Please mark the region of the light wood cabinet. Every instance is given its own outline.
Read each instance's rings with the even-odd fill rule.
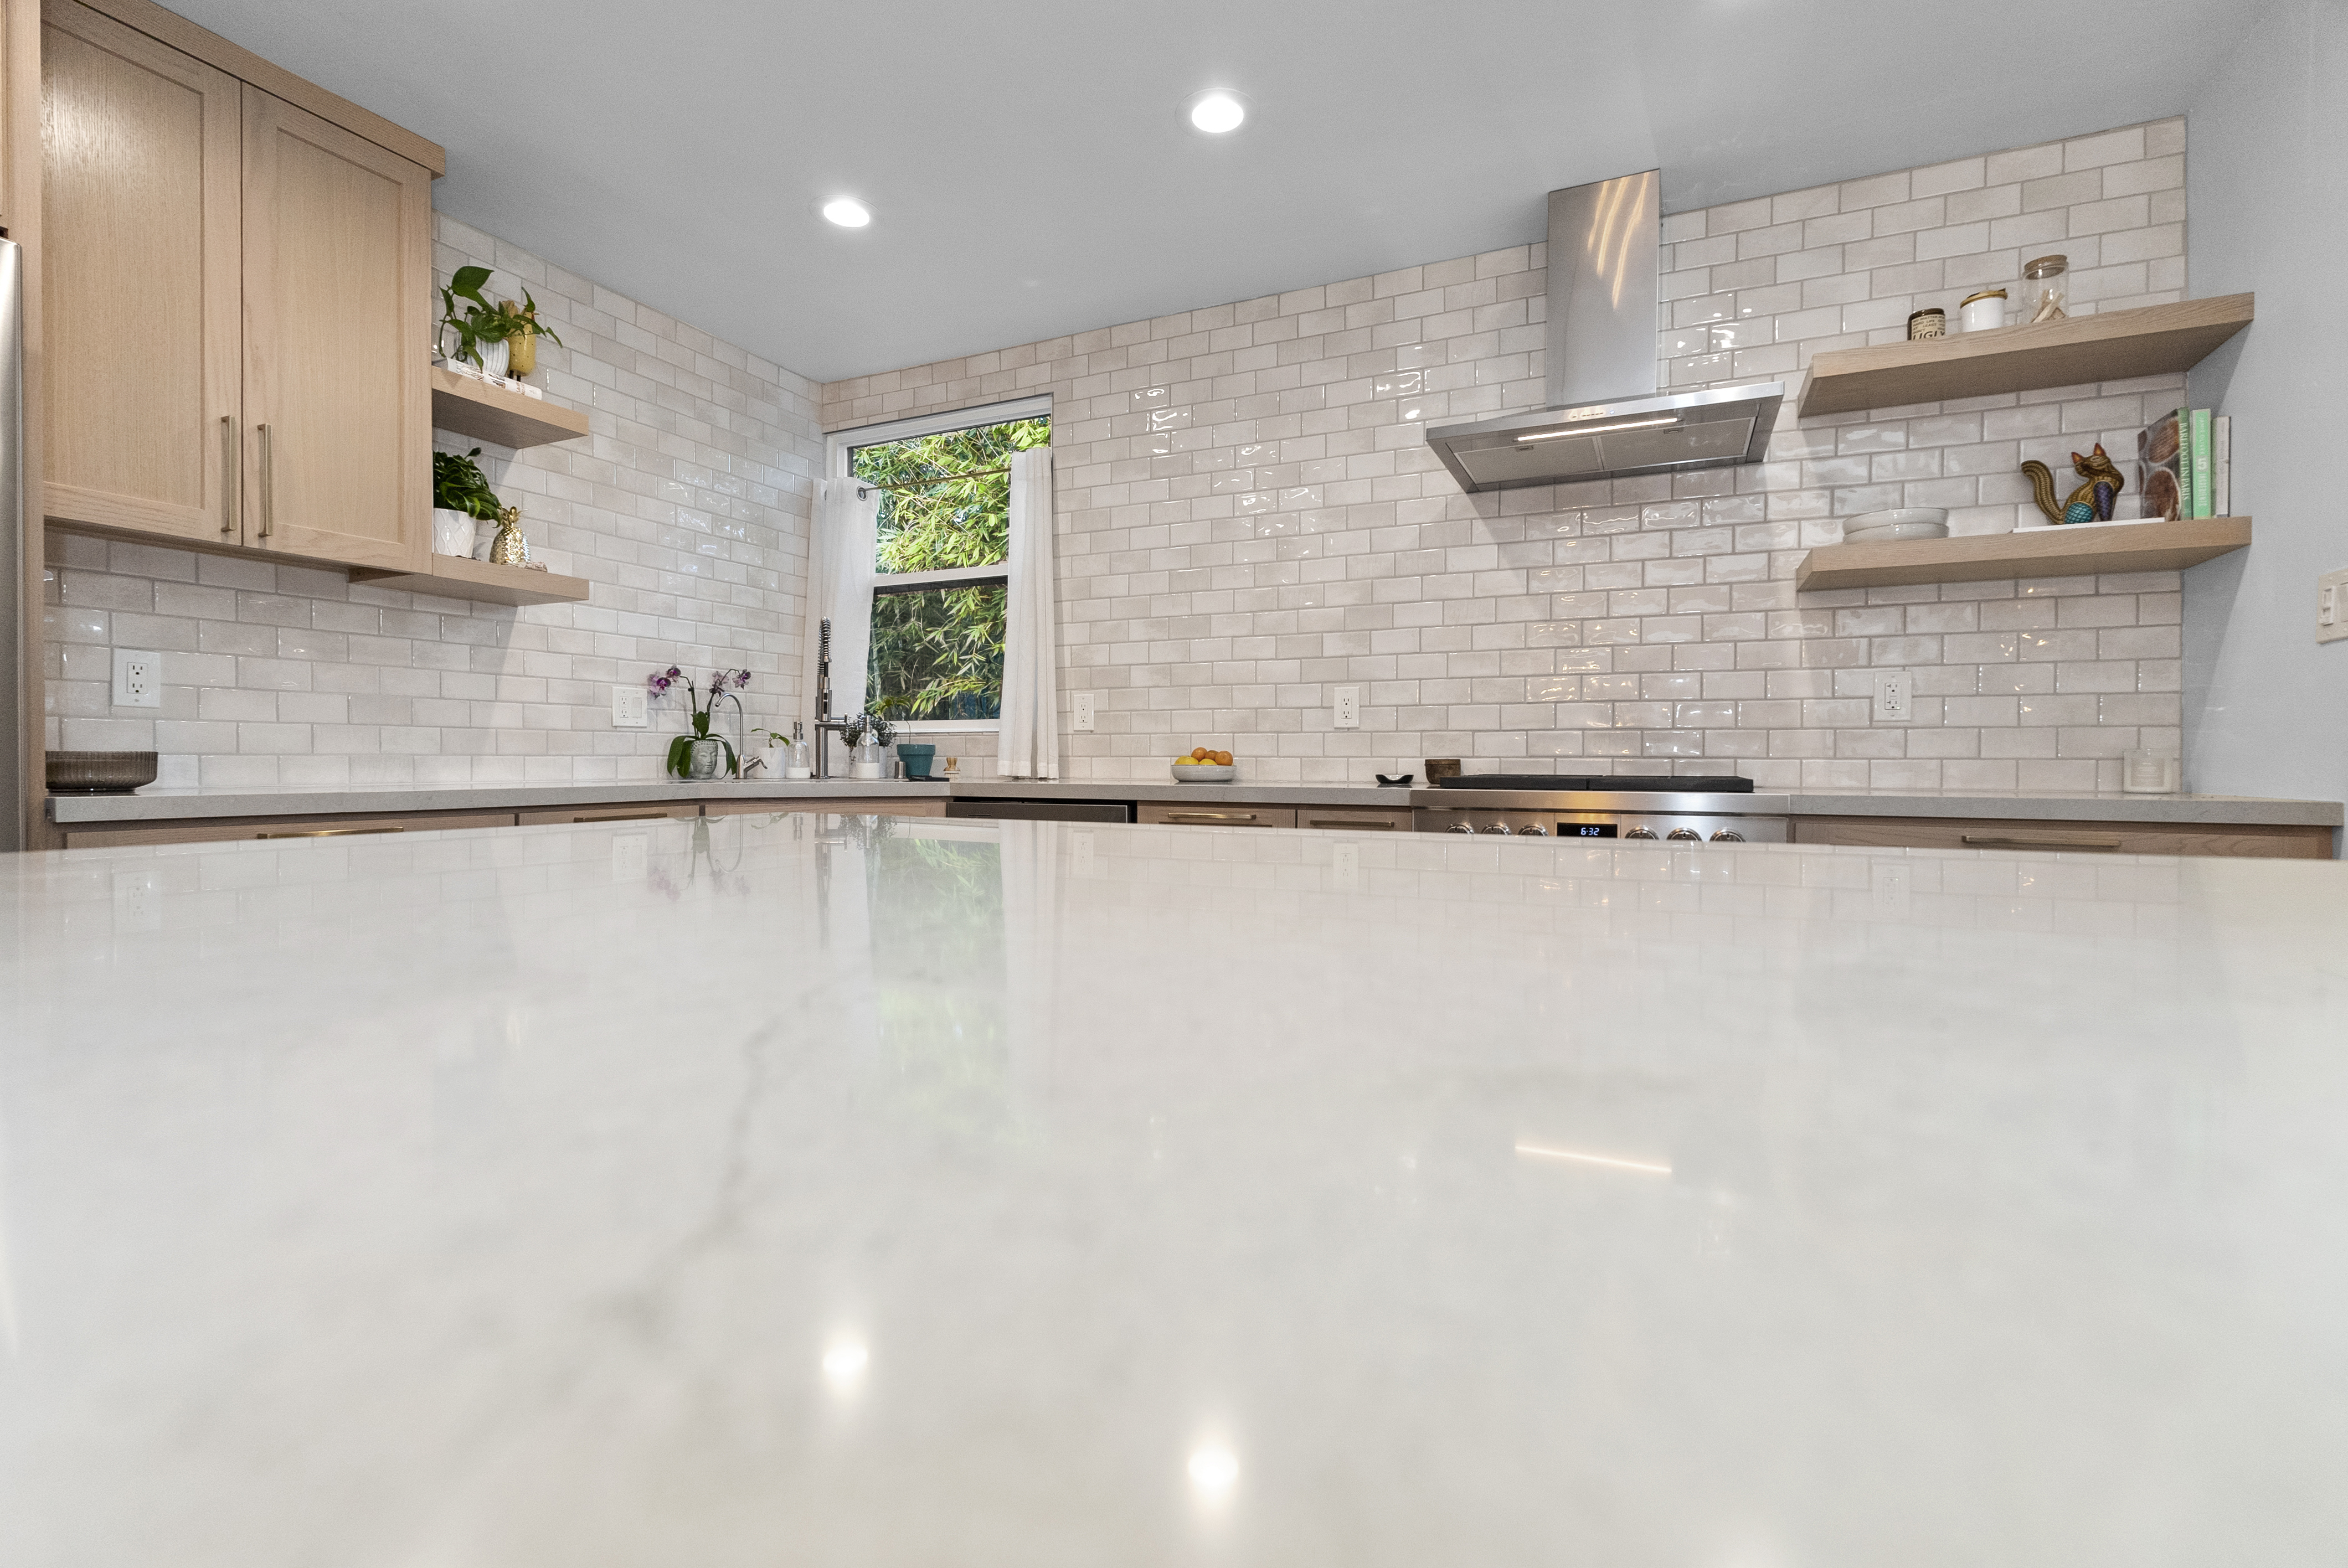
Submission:
[[[139,825],[67,827],[64,834],[66,848],[222,842],[236,840],[293,840],[437,832],[514,825],[513,812],[432,814],[385,816],[352,816],[173,823]]]
[[[44,0],[45,507],[50,519],[118,533],[381,569],[418,569],[427,561],[431,437],[428,372],[430,171],[421,165],[73,0]]]
[[[942,797],[899,800],[866,797],[809,796],[753,801],[730,800],[704,802],[703,814],[708,816],[798,812],[814,814],[858,815],[872,815],[911,817],[944,817],[947,814],[947,800]]]
[[[518,812],[517,818],[520,825],[563,825],[696,818],[702,815],[698,802],[675,803],[617,803],[602,805],[530,809]]]
[[[2333,829],[2320,826],[2077,822],[2026,820],[1875,817],[1797,817],[1791,823],[1791,837],[1796,843],[1920,848],[2038,850],[2053,853],[2115,853],[2135,855],[2331,858]]]

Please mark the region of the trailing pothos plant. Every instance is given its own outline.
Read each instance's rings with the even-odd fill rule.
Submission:
[[[852,747],[867,743],[886,747],[895,738],[895,728],[889,720],[875,712],[866,712],[843,720],[841,732],[844,742]]]
[[[721,700],[734,701],[739,717],[742,712],[736,692],[748,684],[752,675],[747,670],[727,670],[711,672],[706,695],[691,678],[685,676],[678,667],[673,666],[647,677],[648,691],[655,698],[665,695],[677,686],[683,686],[691,710],[693,733],[674,737],[666,755],[666,771],[681,779],[689,776],[691,749],[696,742],[714,740],[724,749],[729,776],[740,777],[740,762],[731,743],[710,733],[712,716]]]
[[[521,304],[506,299],[493,303],[481,293],[481,287],[492,274],[492,269],[477,265],[457,268],[448,285],[439,291],[444,307],[442,328],[454,331],[458,340],[456,356],[479,366],[482,363],[479,344],[506,341],[532,333],[561,346],[558,333],[538,321],[534,299],[525,286]],[[460,311],[458,301],[467,302]]]
[[[494,521],[499,518],[504,506],[489,487],[476,461],[482,448],[476,446],[465,455],[436,451],[433,456],[434,476],[434,503],[435,508],[464,512],[477,519]]]

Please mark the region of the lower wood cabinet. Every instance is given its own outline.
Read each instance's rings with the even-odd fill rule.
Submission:
[[[287,840],[433,832],[515,825],[513,812],[425,814],[392,816],[316,817],[274,820],[242,819],[231,822],[168,823],[133,826],[67,827],[64,834],[66,848],[73,848],[252,840]]]
[[[2274,857],[2330,859],[2333,829],[2320,826],[2168,824],[1891,817],[1797,817],[1791,823],[1791,837],[1796,843],[1889,847],[2013,849],[2140,855]]]
[[[1352,832],[1410,832],[1413,826],[1410,810],[1406,808],[1302,806],[1295,809],[1295,825],[1302,829]]]
[[[904,800],[874,799],[867,797],[802,797],[759,801],[710,801],[704,803],[703,815],[712,816],[795,812],[830,815],[945,817],[947,802],[943,797]]]
[[[1210,805],[1155,801],[1138,802],[1138,821],[1142,824],[1196,825],[1242,828],[1296,827],[1297,812],[1293,808],[1244,804],[1217,804]]]
[[[642,820],[694,819],[703,815],[699,802],[666,803],[655,802],[522,810],[515,815],[520,825],[627,822]]]

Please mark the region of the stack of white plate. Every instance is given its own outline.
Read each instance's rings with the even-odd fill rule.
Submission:
[[[1844,521],[1842,540],[1847,543],[1871,542],[1948,538],[1946,508],[1908,507],[1858,515]]]

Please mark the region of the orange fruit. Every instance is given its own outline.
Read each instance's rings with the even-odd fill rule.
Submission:
[[[1212,753],[1212,760],[1218,765],[1232,765],[1232,754],[1228,752],[1220,751]]]
[[[1202,747],[1197,747],[1189,753],[1194,763],[1202,764],[1211,761],[1213,753]]]

